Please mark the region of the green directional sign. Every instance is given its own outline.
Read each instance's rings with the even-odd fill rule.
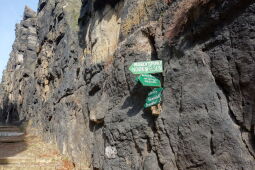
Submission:
[[[146,101],[145,105],[143,106],[146,108],[157,104],[161,102],[161,98],[162,94],[161,94],[163,90],[163,88],[155,88],[154,90],[149,93],[147,98]]]
[[[146,103],[150,103],[159,99],[161,99],[161,94],[157,94],[157,95],[150,97],[149,96],[146,100]]]
[[[147,97],[146,102],[151,102],[155,100],[160,99],[162,95],[160,94],[162,93],[158,93],[158,94],[151,96]]]
[[[163,90],[163,88],[155,88],[154,90],[153,88],[153,92],[152,90],[148,95],[148,97],[152,97],[158,95],[159,93],[160,95]]]
[[[139,76],[137,76],[139,77],[135,79],[138,80],[139,80],[143,86],[159,87],[161,86],[161,84],[160,80],[153,76],[149,74],[143,74]]]
[[[163,72],[162,60],[155,60],[153,61],[136,62],[134,63],[129,67],[129,69],[133,74],[140,74],[155,73],[159,73]]]
[[[146,108],[157,104],[161,102],[161,97],[157,98],[155,98],[155,99],[148,102],[146,100],[145,106],[144,104],[144,108]]]

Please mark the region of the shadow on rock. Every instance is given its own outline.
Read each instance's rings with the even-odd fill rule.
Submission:
[[[18,122],[20,118],[19,117],[18,109],[17,104],[15,104],[11,102],[10,102],[8,98],[5,98],[3,101],[3,106],[0,111],[0,123],[3,124],[11,124],[13,122]]]
[[[150,88],[148,87],[141,87],[143,86],[139,83],[137,84],[136,84],[134,88],[133,88],[131,92],[131,96],[128,96],[121,107],[121,109],[130,109],[127,112],[129,117],[135,116],[136,115],[144,109],[144,106],[146,98],[150,90]]]
[[[9,100],[5,99],[3,102],[2,108],[0,108],[0,166],[10,164],[8,160],[9,157],[12,157],[26,150],[27,148],[27,144],[25,140],[25,134],[24,129],[26,128],[25,121],[25,117],[23,120],[19,120],[19,115],[17,105],[10,102]]]

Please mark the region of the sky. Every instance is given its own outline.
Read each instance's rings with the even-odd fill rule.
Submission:
[[[6,66],[9,58],[9,55],[12,49],[12,45],[15,39],[15,24],[20,22],[22,19],[25,6],[26,5],[35,10],[36,11],[38,3],[39,0],[0,0],[1,1],[0,10],[0,81],[2,78],[2,73]]]

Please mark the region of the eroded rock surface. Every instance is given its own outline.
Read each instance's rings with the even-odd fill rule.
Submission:
[[[71,157],[77,167],[88,167],[92,169],[118,170],[141,169],[147,170],[218,169],[238,169],[253,170],[255,166],[255,120],[254,111],[255,35],[255,3],[251,0],[129,0],[113,0],[109,1],[91,0],[40,0],[37,15],[26,8],[23,21],[17,25],[16,38],[7,68],[4,73],[3,81],[1,85],[1,104],[0,117],[2,122],[15,122],[25,118],[31,120],[38,133],[46,140],[56,143],[61,152]],[[164,73],[155,75],[161,80],[164,87],[162,113],[157,117],[152,115],[149,110],[143,108],[146,97],[150,89],[136,84],[135,77],[128,69],[132,62],[163,59]]]

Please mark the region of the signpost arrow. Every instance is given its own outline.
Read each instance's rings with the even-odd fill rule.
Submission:
[[[161,98],[161,94],[157,94],[157,95],[150,97],[149,96],[146,100],[147,103],[148,101],[148,103],[156,100]]]
[[[161,98],[156,98],[156,99],[149,101],[151,102],[146,102],[144,106],[144,108],[148,108],[149,107],[157,104],[161,102]]]
[[[153,61],[136,62],[134,63],[129,67],[129,69],[133,74],[140,74],[155,73],[159,73],[163,72],[162,60],[155,60]]]
[[[161,86],[161,84],[160,80],[153,76],[149,74],[143,74],[139,76],[138,77],[136,80],[139,80],[143,86],[159,87]]]
[[[154,90],[153,88],[153,92],[152,90],[148,95],[148,97],[151,97],[161,93],[163,90],[163,88],[155,88]]]
[[[162,94],[161,93],[163,90],[163,88],[156,88],[148,94],[148,98],[147,96],[146,102],[144,106],[146,108],[157,104],[161,102],[161,98]]]

